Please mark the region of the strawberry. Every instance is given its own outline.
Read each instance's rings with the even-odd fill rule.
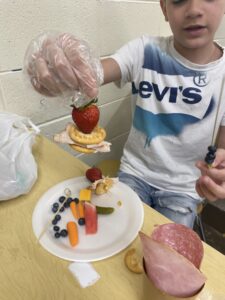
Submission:
[[[76,108],[78,107],[73,106],[72,114],[72,118],[79,130],[83,132],[84,133],[91,133],[92,131],[98,123],[100,113],[98,108],[95,104],[97,101],[97,99],[93,99],[86,105],[82,107]]]
[[[97,180],[102,179],[102,172],[99,168],[95,167],[91,167],[93,168],[89,168],[86,172],[86,177],[89,181],[93,182]]]

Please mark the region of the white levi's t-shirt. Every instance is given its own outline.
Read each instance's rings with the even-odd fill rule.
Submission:
[[[199,198],[195,190],[195,183],[200,173],[194,164],[198,160],[204,160],[208,146],[212,144],[212,137],[216,120],[215,130],[217,131],[220,125],[225,126],[225,92],[224,88],[225,68],[225,60],[224,55],[217,61],[204,65],[199,65],[192,63],[184,58],[173,48],[173,37],[155,37],[143,36],[128,43],[111,56],[119,64],[122,75],[120,86],[131,81],[132,95],[132,105],[134,106],[133,121],[129,136],[125,146],[121,162],[121,170],[141,178],[151,185],[163,190],[186,193],[195,198]]]

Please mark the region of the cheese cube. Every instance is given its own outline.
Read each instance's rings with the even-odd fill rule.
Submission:
[[[91,190],[89,189],[81,189],[79,195],[79,200],[82,201],[91,201]]]

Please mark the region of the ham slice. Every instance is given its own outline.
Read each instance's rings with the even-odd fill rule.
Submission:
[[[156,241],[144,234],[145,233],[139,232],[142,244],[145,263],[146,272],[149,278],[158,289],[167,294],[176,297],[190,297],[196,294],[200,291],[204,284],[206,280],[205,276],[186,258],[177,252],[173,249],[162,243]]]
[[[191,262],[199,269],[203,256],[203,247],[202,242],[198,235],[191,229],[181,224],[169,223],[168,224],[164,224],[156,227],[152,233],[151,238],[157,241],[167,245],[172,248],[185,257]]]

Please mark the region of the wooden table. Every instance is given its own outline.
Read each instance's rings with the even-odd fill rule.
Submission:
[[[37,161],[39,173],[38,179],[29,194],[21,196],[16,199],[0,202],[0,300],[7,300],[79,300],[114,300],[167,300],[176,298],[163,295],[153,287],[144,274],[138,275],[129,271],[124,264],[124,255],[127,249],[112,257],[92,264],[101,277],[95,284],[87,288],[81,288],[68,269],[70,262],[59,258],[49,253],[37,243],[32,228],[32,215],[35,205],[42,194],[57,183],[76,176],[83,176],[87,166],[40,135],[33,151]],[[203,292],[198,296],[191,298],[204,300],[212,299],[206,295],[215,294],[213,300],[225,299],[225,278],[225,257],[211,247],[205,244],[205,254],[201,269],[208,279]],[[142,230],[148,234],[152,231],[154,225],[164,223],[168,220],[144,204],[145,217]],[[135,247],[141,255],[141,247],[139,237],[128,247]]]

